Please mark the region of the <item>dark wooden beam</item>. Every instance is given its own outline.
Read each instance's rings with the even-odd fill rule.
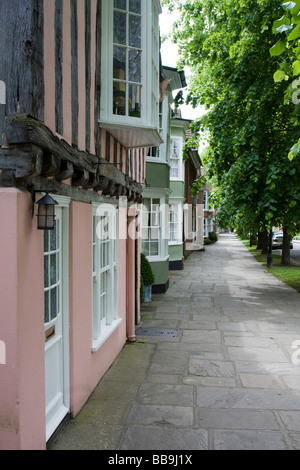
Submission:
[[[55,120],[56,130],[59,134],[63,135],[63,0],[55,0]]]
[[[85,87],[86,91],[86,100],[85,98],[86,106],[86,112],[85,110],[86,118],[86,151],[90,151],[90,147],[91,119],[90,115],[91,105],[90,95],[91,89],[91,0],[85,0],[85,51],[86,65],[85,69],[86,71],[85,75],[86,83]]]
[[[43,155],[43,163],[42,172],[41,172],[43,176],[55,176],[59,174],[60,174],[61,159],[56,156],[52,154],[48,154],[44,152]]]
[[[124,174],[111,163],[102,158],[98,158],[94,155],[80,151],[54,135],[43,123],[26,115],[14,115],[6,118],[5,133],[6,146],[0,149],[0,169],[6,172],[11,171],[19,186],[25,183],[17,180],[25,179],[29,180],[38,175],[52,177],[60,182],[72,177],[72,185],[86,189],[92,189],[96,192],[101,191],[110,196],[128,195],[132,201],[142,192],[142,186]],[[12,181],[10,176],[6,178]]]
[[[29,114],[42,121],[44,117],[44,50],[43,35],[44,37],[43,24],[43,0],[0,0],[0,16],[1,20],[0,37],[0,67],[1,75],[0,79],[6,83],[6,101],[5,105],[1,105],[0,120],[0,147],[2,144],[2,138],[4,127],[4,116],[19,112]]]
[[[16,148],[0,148],[0,168],[4,171],[13,171],[15,179],[22,178],[27,178],[35,176],[40,175],[42,171],[43,159],[43,153],[40,148],[33,145],[26,145]]]
[[[71,0],[71,89],[72,123],[72,141],[74,145],[78,145],[78,112],[79,108],[78,101],[78,25],[77,0]]]
[[[64,161],[62,161],[61,164],[60,173],[57,175],[56,175],[55,179],[60,182],[68,179],[73,176],[74,172],[74,168],[72,164],[68,162]]]
[[[86,170],[79,170],[75,169],[74,174],[72,178],[72,184],[75,186],[87,187],[86,186],[90,179],[89,176],[89,172]]]
[[[103,203],[108,201],[107,197],[97,193],[93,191],[88,191],[79,187],[72,186],[64,183],[49,179],[41,177],[34,177],[30,182],[30,184],[36,191],[41,190],[55,190],[60,195],[70,197],[71,200],[74,201],[86,203],[90,203],[94,202]],[[117,205],[118,201],[110,198],[109,202]]]
[[[85,169],[90,172],[96,172],[99,164],[99,160],[96,156],[80,151],[69,145],[64,141],[55,136],[43,123],[25,115],[16,115],[12,116],[8,116],[5,121],[5,137],[7,145],[14,145],[26,143],[31,143],[36,145],[58,157],[71,163],[80,168]]]

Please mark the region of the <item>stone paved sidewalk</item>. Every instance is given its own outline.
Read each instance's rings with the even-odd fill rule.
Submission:
[[[300,339],[300,294],[282,283],[264,269],[232,234],[222,234],[215,245],[207,246],[205,252],[195,252],[186,260],[184,270],[170,272],[170,287],[166,294],[154,295],[152,303],[144,304],[136,344],[127,344],[112,367],[101,381],[82,411],[64,430],[51,449],[134,450],[268,450],[300,449],[300,367],[297,350],[292,348],[294,342]]]

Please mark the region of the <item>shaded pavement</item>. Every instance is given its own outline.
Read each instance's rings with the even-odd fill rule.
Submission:
[[[271,450],[300,449],[300,294],[277,279],[256,261],[240,241],[231,234],[220,234],[218,243],[206,247],[205,252],[193,252],[187,260],[183,271],[170,271],[170,287],[166,294],[154,295],[152,302],[142,306],[142,322],[137,329],[137,342],[126,345],[113,365],[101,381],[80,413],[61,432],[50,449],[123,450],[235,450],[240,449]]]

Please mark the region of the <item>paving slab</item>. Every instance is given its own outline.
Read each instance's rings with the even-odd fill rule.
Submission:
[[[128,451],[137,450],[159,451],[238,450],[300,450],[300,366],[294,345],[300,338],[300,294],[277,279],[256,261],[240,241],[232,234],[221,234],[217,243],[206,247],[204,251],[192,252],[186,260],[183,271],[170,271],[170,289],[164,294],[155,294],[150,304],[143,304],[141,310],[143,334],[138,335],[135,343],[126,345],[113,365],[100,382],[79,414],[57,435],[49,449],[72,449]],[[176,329],[178,334],[174,337],[153,334],[155,329]]]

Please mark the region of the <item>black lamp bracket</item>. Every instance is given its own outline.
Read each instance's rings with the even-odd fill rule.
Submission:
[[[40,189],[36,190],[33,185],[29,185],[27,188],[27,190],[31,193],[32,199],[32,217],[34,214],[34,205],[36,201],[36,193],[40,193],[53,194],[57,193],[58,191],[54,189],[48,190],[50,189]]]

